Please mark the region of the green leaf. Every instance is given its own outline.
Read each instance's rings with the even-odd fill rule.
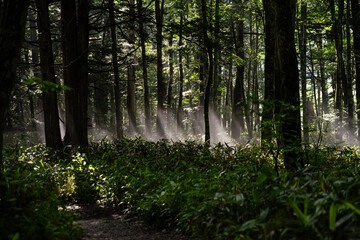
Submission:
[[[351,209],[355,212],[360,215],[360,210],[350,203],[348,202],[344,202],[344,205]]]
[[[265,174],[261,173],[260,173],[257,178],[256,181],[256,182],[259,186],[261,184],[268,178]]]
[[[12,240],[18,240],[19,238],[19,232],[17,232],[12,238]]]
[[[251,229],[257,226],[257,224],[256,219],[252,219],[252,220],[247,221],[241,225],[240,230],[241,231],[247,231],[245,230]]]
[[[308,224],[308,220],[306,215],[300,210],[298,206],[295,202],[291,202],[290,204],[293,208],[295,212],[300,219],[304,225],[307,225]]]
[[[333,231],[335,228],[336,218],[337,212],[337,208],[334,202],[333,201],[330,207],[329,214],[329,229]]]

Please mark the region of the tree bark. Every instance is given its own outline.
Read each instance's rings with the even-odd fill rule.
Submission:
[[[309,121],[308,117],[307,100],[307,84],[306,69],[307,65],[306,64],[307,52],[306,48],[307,38],[306,30],[307,14],[307,3],[302,1],[301,6],[301,18],[299,36],[300,61],[300,65],[301,85],[302,100],[303,110],[303,142],[308,143],[309,143]]]
[[[120,140],[124,137],[122,125],[123,125],[123,114],[121,105],[121,101],[120,82],[119,71],[117,51],[117,42],[116,27],[116,23],[114,13],[114,2],[113,0],[109,0],[109,18],[110,24],[111,38],[112,58],[112,62],[114,77],[114,81],[115,109],[115,120],[116,124],[115,124],[117,139]]]
[[[353,75],[351,61],[352,57],[351,50],[351,43],[350,22],[351,15],[350,7],[350,3],[351,2],[347,1],[346,10],[346,37],[347,41],[346,54],[346,75],[347,89],[344,91],[347,91],[348,103],[348,120],[348,128],[349,134],[352,138],[354,135],[354,106],[353,85]]]
[[[162,33],[163,27],[164,3],[164,0],[155,0],[156,30],[156,34],[157,56],[157,101],[158,99],[157,106],[157,110],[156,125],[157,133],[159,138],[165,138],[165,132],[163,123],[165,115],[164,114],[164,106],[166,94],[166,86],[164,82],[163,75],[162,53],[163,41],[163,37]]]
[[[344,100],[344,104],[347,108],[348,103],[347,102],[347,91],[346,93],[347,86],[345,72],[343,57],[343,49],[342,24],[342,20],[344,4],[344,0],[339,0],[339,8],[338,13],[336,17],[334,0],[330,0],[330,4],[331,16],[333,23],[333,28],[335,41],[336,51],[337,65],[335,81],[336,79],[336,88],[335,107],[336,111],[335,126],[335,137],[337,141],[342,141],[343,129],[342,123],[343,121],[343,104],[342,100]],[[344,98],[343,98],[343,89],[345,90]]]
[[[41,74],[42,80],[51,82],[52,83],[56,83],[55,73],[54,66],[54,56],[53,56],[49,16],[48,1],[46,0],[36,0],[37,13],[38,17],[39,42],[40,50],[40,60]],[[61,149],[63,145],[61,140],[61,136],[59,122],[58,104],[57,97],[57,93],[54,91],[46,91],[42,93],[44,117],[45,133],[46,146],[56,149]]]
[[[357,126],[358,134],[357,136],[359,141],[360,139],[360,1],[358,0],[351,0],[352,21],[353,31],[354,50],[355,68],[356,90],[356,98],[357,120]]]
[[[182,125],[183,117],[183,113],[184,115],[183,108],[183,88],[184,83],[183,64],[183,48],[182,50],[183,37],[182,33],[183,27],[183,13],[181,13],[180,20],[179,42],[179,54],[178,52],[179,60],[179,97],[178,101],[177,118],[177,125],[178,131],[183,129],[183,123]]]
[[[278,142],[284,150],[284,164],[287,169],[292,170],[297,168],[303,165],[301,156],[298,151],[301,146],[301,132],[300,111],[299,88],[299,80],[297,64],[297,58],[295,46],[295,40],[294,36],[295,24],[296,0],[290,0],[285,2],[280,0],[264,0],[264,5],[266,21],[268,21],[267,14],[274,14],[275,18],[271,18],[275,21],[272,28],[266,30],[266,53],[265,57],[268,64],[265,67],[269,66],[269,64],[273,64],[272,68],[276,77],[275,84],[276,113],[277,127],[279,133],[278,138]],[[274,41],[269,42],[269,38]],[[269,62],[269,58],[274,62]],[[270,71],[268,69],[264,71]]]
[[[16,78],[16,71],[19,60],[20,51],[24,36],[27,11],[29,4],[29,0],[4,0],[0,2],[0,76],[0,175],[2,175],[3,169],[3,161],[2,157],[3,143],[3,136],[6,118],[6,113],[9,106],[11,93],[13,89]]]
[[[147,65],[146,54],[145,39],[144,20],[144,11],[143,7],[142,0],[138,0],[138,7],[139,25],[139,29],[140,41],[141,49],[142,69],[143,77],[144,95],[144,99],[145,121],[145,134],[146,138],[150,139],[151,137],[151,125],[150,104],[149,90],[148,83]]]
[[[233,34],[234,41],[236,50],[237,61],[236,62],[236,78],[234,92],[234,99],[232,111],[232,121],[231,125],[232,131],[232,138],[237,139],[240,137],[240,133],[244,132],[245,126],[244,118],[246,101],[245,101],[244,78],[244,60],[245,56],[244,51],[244,20],[239,20],[236,24],[236,29]]]
[[[66,127],[65,142],[69,144],[86,146],[88,143],[88,121],[87,117],[88,107],[88,51],[89,37],[88,24],[89,4],[88,0],[70,0],[66,1],[61,1],[61,19],[63,47],[63,53],[64,81],[65,85],[70,87],[73,89],[65,92],[66,122]]]
[[[137,132],[136,109],[136,87],[135,70],[135,66],[133,62],[129,62],[128,72],[128,76],[127,93],[128,91],[127,100],[127,106],[129,121],[129,135],[132,135]],[[129,25],[129,42],[131,50],[134,48],[135,40],[135,1],[133,0],[129,0],[129,12],[130,16]]]
[[[204,46],[206,50],[208,67],[208,73],[207,80],[205,86],[204,107],[204,112],[205,134],[205,143],[209,144],[210,142],[210,129],[209,116],[210,94],[211,87],[213,80],[213,53],[212,42],[210,38],[209,40],[208,33],[208,27],[207,14],[206,12],[207,8],[206,4],[206,0],[201,0],[201,5],[202,27]]]

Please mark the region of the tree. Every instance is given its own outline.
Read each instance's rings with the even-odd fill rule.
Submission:
[[[274,72],[270,73],[265,69],[267,73],[265,81],[275,82],[275,98],[276,128],[278,132],[280,146],[284,149],[284,159],[285,167],[290,170],[296,169],[302,163],[301,155],[298,154],[297,150],[301,145],[300,103],[299,100],[299,80],[297,64],[297,59],[295,47],[295,40],[294,36],[295,24],[296,0],[283,1],[279,0],[264,0],[265,20],[265,31],[266,37],[265,42],[266,46],[265,59],[266,63],[265,68],[270,67]]]
[[[70,144],[79,145],[88,145],[88,126],[87,122],[88,104],[88,51],[89,37],[88,22],[89,4],[88,0],[69,0],[67,1],[61,1],[61,21],[62,31],[64,84],[73,89],[65,92],[66,122],[66,127],[65,142]]]
[[[54,60],[52,48],[52,44],[51,37],[49,16],[48,1],[46,0],[36,0],[36,4],[38,19],[39,40],[40,52],[40,57],[41,77],[43,81],[47,81],[51,83],[56,84],[54,65]],[[46,145],[55,149],[59,149],[64,145],[62,145],[59,122],[58,106],[57,95],[55,91],[48,89],[43,92],[42,95],[44,115],[45,135]]]
[[[166,97],[166,86],[164,82],[163,75],[162,51],[163,45],[163,27],[164,5],[164,0],[155,0],[155,7],[156,29],[156,46],[157,58],[156,62],[157,68],[157,109],[156,126],[158,137],[161,138],[165,137],[165,132],[163,122],[165,116],[164,113],[164,105]]]
[[[3,144],[3,137],[6,115],[7,110],[9,106],[10,98],[16,79],[16,71],[21,47],[24,37],[27,10],[29,5],[29,0],[0,0],[0,175],[2,174],[3,166],[2,156]]]
[[[110,23],[111,39],[112,58],[112,62],[114,77],[114,83],[115,107],[116,135],[119,140],[123,138],[123,131],[122,127],[123,123],[122,118],[123,117],[121,104],[120,87],[119,70],[117,52],[117,46],[116,25],[114,13],[114,2],[113,0],[109,0],[109,19]]]
[[[207,77],[205,85],[204,107],[204,112],[205,134],[205,142],[209,142],[210,140],[210,133],[209,114],[210,96],[210,92],[213,80],[213,51],[212,42],[208,35],[208,29],[207,10],[206,0],[201,0],[201,7],[202,25],[202,29],[204,48],[206,49],[207,61],[208,65],[207,70]]]
[[[142,70],[143,75],[144,97],[145,122],[145,135],[147,138],[151,138],[151,125],[150,104],[149,89],[148,82],[148,78],[147,67],[148,67],[146,58],[145,37],[144,23],[145,19],[144,17],[145,13],[145,11],[143,8],[142,0],[138,0],[139,31],[141,48]]]
[[[358,135],[358,140],[360,140],[360,1],[358,0],[351,0],[352,19],[353,33],[354,49],[355,63],[355,67],[356,89],[356,103],[357,115],[358,121],[357,119]]]
[[[134,57],[132,58],[130,62],[127,69],[128,73],[127,90],[128,95],[127,96],[127,106],[129,121],[129,134],[131,135],[137,132],[136,109],[136,98],[135,94],[136,90],[135,66],[133,61]],[[130,19],[129,20],[128,41],[130,45],[130,51],[133,51],[134,46],[135,42],[135,2],[134,0],[129,0],[129,15]]]
[[[232,119],[231,128],[232,138],[237,139],[240,137],[240,133],[244,132],[245,128],[244,117],[246,101],[245,101],[244,78],[244,70],[245,72],[244,60],[245,56],[244,51],[244,20],[238,20],[236,24],[236,30],[234,29],[233,33],[236,52],[237,59],[236,64],[236,79],[234,91],[234,99],[232,111]]]
[[[300,61],[300,65],[301,87],[302,98],[303,112],[303,141],[306,143],[310,142],[309,141],[309,124],[307,104],[307,84],[306,69],[307,65],[306,64],[306,60],[307,56],[306,51],[307,36],[306,31],[307,9],[307,4],[304,0],[301,3],[301,18],[299,36]]]

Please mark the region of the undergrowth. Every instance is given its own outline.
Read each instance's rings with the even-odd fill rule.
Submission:
[[[0,231],[6,231],[9,240],[17,234],[31,237],[33,233],[48,235],[55,239],[74,239],[80,236],[79,230],[72,225],[72,218],[58,207],[67,203],[98,203],[115,205],[141,217],[144,221],[160,229],[170,228],[196,239],[350,239],[360,236],[360,192],[359,153],[357,149],[350,147],[339,149],[327,147],[306,150],[305,163],[306,167],[296,172],[288,172],[283,167],[281,156],[255,146],[239,147],[231,147],[220,144],[210,148],[205,145],[194,142],[170,142],[165,140],[157,142],[149,142],[139,138],[113,143],[103,141],[85,148],[67,148],[62,152],[53,152],[39,145],[7,157],[5,174],[6,184],[1,188],[8,189],[1,196],[1,205],[7,207],[7,212],[1,214],[1,227],[6,222],[9,226]]]

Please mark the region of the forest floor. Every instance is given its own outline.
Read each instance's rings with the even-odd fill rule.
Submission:
[[[80,218],[74,223],[79,225],[83,230],[83,240],[95,240],[99,239],[106,240],[168,240],[187,240],[190,239],[167,230],[157,230],[150,227],[137,218],[111,207],[107,207],[96,205],[88,205],[84,206],[72,205],[68,206],[68,210],[74,211]]]

